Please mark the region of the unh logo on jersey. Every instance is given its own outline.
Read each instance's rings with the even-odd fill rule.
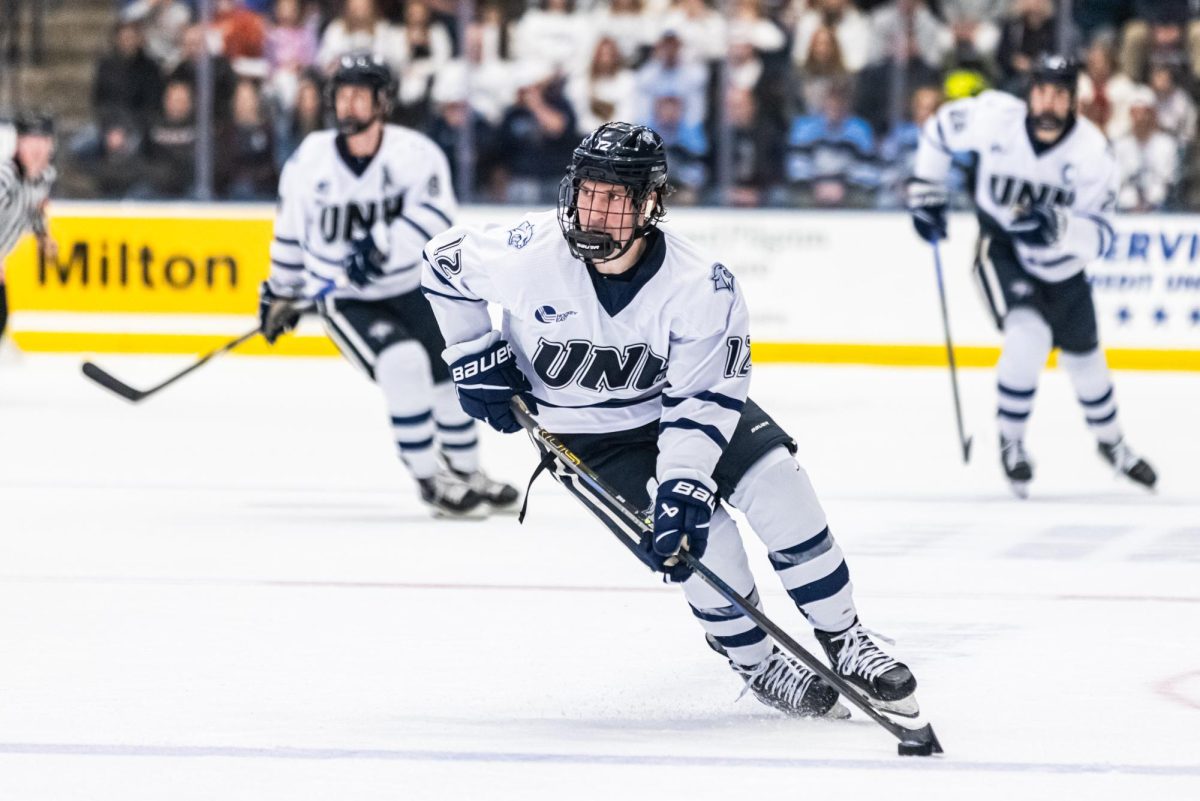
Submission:
[[[999,207],[1029,207],[1048,204],[1058,206],[1071,207],[1076,199],[1073,191],[1050,185],[1037,184],[1015,177],[996,174],[990,178],[990,193],[993,201]]]
[[[654,353],[648,345],[641,343],[625,346],[623,350],[613,347],[595,345],[587,340],[573,340],[563,343],[540,339],[538,347],[531,360],[534,371],[546,386],[560,390],[573,383],[594,391],[618,390],[632,387],[639,390],[650,390],[665,377],[667,360]]]
[[[325,242],[330,243],[340,240],[351,241],[367,234],[381,215],[385,224],[389,225],[403,213],[404,201],[404,193],[400,192],[383,198],[381,201],[362,203],[350,201],[343,205],[330,205],[322,207],[320,213],[320,233]]]
[[[554,307],[548,305],[544,305],[535,310],[534,316],[537,321],[543,323],[548,324],[561,322],[576,314],[572,309],[562,313],[558,313]]]
[[[710,277],[714,284],[714,291],[718,292],[722,290],[727,290],[733,293],[734,289],[734,278],[732,274],[725,266],[720,263],[715,263],[712,269],[712,273]]]
[[[532,238],[533,234],[533,227],[530,222],[525,221],[516,227],[508,231],[508,246],[518,249],[521,249],[527,245]]]

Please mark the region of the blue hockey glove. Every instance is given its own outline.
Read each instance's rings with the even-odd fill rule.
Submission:
[[[1043,247],[1054,245],[1065,232],[1066,218],[1065,214],[1049,204],[1038,204],[1026,209],[1019,211],[1007,229],[1014,239],[1028,246]]]
[[[493,428],[503,433],[512,433],[522,429],[509,407],[512,398],[532,390],[531,384],[516,366],[515,357],[508,342],[500,339],[498,333],[493,332],[492,342],[484,351],[461,358],[450,365],[451,373],[462,409],[471,417],[486,422]],[[524,399],[532,412],[536,412],[536,406],[531,397],[526,393]]]
[[[911,215],[915,229],[920,237],[931,244],[946,238],[948,230],[947,216],[948,194],[943,186],[918,179],[913,179],[908,184],[906,191],[906,205]]]
[[[271,289],[268,281],[263,281],[260,286],[259,313],[259,325],[263,336],[269,344],[273,345],[279,336],[294,329],[304,309],[292,299],[278,295]]]
[[[683,547],[697,558],[702,557],[706,549],[710,522],[716,503],[716,493],[700,482],[689,479],[670,479],[659,485],[656,492],[653,513],[654,530],[649,554],[662,572],[666,573],[672,581],[684,581],[692,572],[674,558]]]
[[[387,260],[386,255],[378,249],[373,238],[369,235],[352,241],[351,245],[352,251],[346,258],[343,265],[348,280],[356,286],[362,287],[384,275],[384,266]]]

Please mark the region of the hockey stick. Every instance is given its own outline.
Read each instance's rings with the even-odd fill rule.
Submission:
[[[956,359],[951,337],[941,261],[938,240],[931,242],[933,253],[945,340],[955,411],[958,435],[963,456],[964,464],[969,463],[972,437],[965,435],[957,375]]]
[[[201,357],[186,368],[149,389],[139,390],[123,382],[97,365],[89,361],[85,361],[81,368],[84,375],[106,389],[133,403],[139,402],[176,382],[218,356],[234,349],[261,333],[261,327],[257,328],[227,342],[216,349]],[[331,281],[305,303],[314,302],[322,298],[338,286],[336,282]]]
[[[512,407],[516,418],[535,440],[548,448],[565,470],[559,480],[640,560],[645,561],[641,542],[653,533],[652,524],[632,504],[617,493],[554,435],[540,426],[520,398],[513,398]],[[925,756],[944,752],[930,724],[914,729],[900,725],[873,708],[856,690],[805,649],[746,598],[738,593],[699,560],[683,550],[678,557],[707,584],[766,632],[781,646],[823,679],[878,724],[899,740],[898,751],[900,755]],[[584,486],[576,489],[570,482],[576,481]],[[586,487],[590,499],[580,491]]]

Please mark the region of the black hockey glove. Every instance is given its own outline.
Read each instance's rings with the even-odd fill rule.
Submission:
[[[259,325],[263,336],[269,344],[273,345],[279,336],[294,329],[298,322],[303,310],[302,306],[293,299],[276,295],[272,290],[268,281],[263,281],[260,286],[259,313]]]
[[[351,242],[352,252],[345,258],[344,267],[347,278],[354,286],[362,287],[383,276],[387,257],[376,245],[373,237],[369,235]]]
[[[1009,232],[1014,239],[1028,246],[1043,247],[1054,245],[1065,233],[1066,215],[1049,204],[1037,204],[1027,209],[1019,211],[1008,228]]]
[[[906,189],[906,205],[911,215],[915,229],[922,239],[932,244],[947,237],[948,228],[947,217],[948,193],[943,186],[918,179],[911,179]]]
[[[521,394],[532,412],[536,412],[536,405],[528,394],[533,389],[528,380],[517,367],[511,346],[494,331],[491,342],[485,351],[458,359],[450,367],[460,404],[469,416],[487,423],[501,433],[514,433],[522,428],[511,411],[510,404],[513,397]]]
[[[706,549],[710,522],[716,503],[716,493],[698,481],[686,479],[670,479],[658,486],[654,503],[653,518],[654,525],[650,555],[660,571],[665,573],[671,581],[684,581],[692,572],[675,557],[683,548],[697,558],[702,557]]]

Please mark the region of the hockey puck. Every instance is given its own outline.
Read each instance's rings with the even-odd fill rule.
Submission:
[[[904,742],[900,742],[897,747],[899,756],[932,756],[933,752],[933,742],[923,742],[908,741]]]

